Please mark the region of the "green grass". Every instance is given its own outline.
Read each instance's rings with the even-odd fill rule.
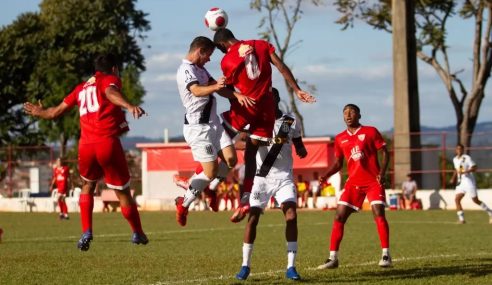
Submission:
[[[286,251],[283,219],[280,211],[269,211],[261,218],[252,261],[252,274],[246,282],[238,282],[233,278],[241,266],[243,224],[232,224],[228,219],[231,213],[191,212],[186,228],[179,227],[174,220],[174,212],[146,212],[141,214],[144,227],[150,240],[147,246],[135,246],[130,243],[130,230],[120,213],[94,214],[94,239],[88,252],[81,252],[76,249],[76,243],[80,235],[79,215],[73,213],[70,221],[58,221],[56,214],[30,213],[0,213],[0,225],[5,231],[3,241],[0,245],[0,284],[238,284],[242,283],[285,284]],[[379,241],[371,213],[365,212],[352,216],[345,228],[345,234],[340,253],[340,269],[319,271],[314,269],[325,260],[328,254],[328,243],[334,212],[299,211],[299,247],[297,267],[306,284],[492,284],[492,228],[485,213],[480,211],[466,211],[467,225],[455,225],[455,211],[430,211],[388,212],[391,234],[391,251],[395,267],[381,270],[377,265],[380,256]]]

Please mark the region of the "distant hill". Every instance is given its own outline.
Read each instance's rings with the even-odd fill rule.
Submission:
[[[492,146],[492,122],[483,122],[477,124],[472,143],[475,146]],[[124,149],[136,149],[136,143],[158,143],[163,142],[163,138],[149,138],[141,136],[125,136],[121,138]],[[447,145],[456,145],[456,135],[453,134],[456,130],[455,126],[437,127],[422,126],[421,128],[422,132],[433,132],[438,133],[443,132],[447,132],[446,141]],[[440,134],[430,135],[423,134],[422,139],[422,144],[427,145],[437,145],[441,143],[441,138]],[[184,142],[183,136],[169,138],[171,142]],[[383,131],[384,134],[388,136],[392,136],[394,130],[392,129],[387,131]],[[479,133],[487,133],[487,135],[482,135]],[[328,135],[326,136],[334,137],[334,135]]]

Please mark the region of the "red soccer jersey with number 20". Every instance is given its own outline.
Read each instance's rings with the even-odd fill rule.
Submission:
[[[361,126],[356,132],[352,134],[347,130],[340,133],[335,137],[335,156],[338,158],[345,157],[349,176],[347,181],[356,186],[363,186],[377,181],[377,176],[380,170],[377,153],[379,149],[386,145],[384,140],[379,132],[376,128],[369,126]]]
[[[78,105],[79,109],[81,132],[80,143],[94,143],[110,137],[116,137],[129,130],[124,113],[120,108],[109,101],[105,93],[106,88],[113,86],[118,89],[121,89],[121,81],[117,76],[105,74],[97,71],[95,75],[85,82],[78,85],[63,101],[70,107]]]

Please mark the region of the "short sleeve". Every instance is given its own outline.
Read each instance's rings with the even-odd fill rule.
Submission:
[[[105,89],[111,86],[117,88],[115,89],[121,90],[122,86],[120,78],[114,75],[107,75],[102,78],[101,86],[103,93]]]
[[[77,86],[71,93],[64,98],[63,102],[69,106],[70,109],[76,105],[77,105],[78,99],[78,94],[80,90],[80,86]]]
[[[467,155],[467,159],[470,166],[470,168],[477,165],[476,164],[472,159],[471,156]]]
[[[297,120],[295,120],[293,125],[292,132],[292,138],[300,138],[302,136],[301,132],[300,127]]]
[[[378,148],[378,150],[387,145],[386,144],[386,143],[382,136],[376,128],[373,128],[374,132],[374,143],[377,150]]]

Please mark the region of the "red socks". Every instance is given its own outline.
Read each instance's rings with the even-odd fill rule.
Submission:
[[[121,206],[121,210],[122,214],[131,226],[133,232],[139,233],[142,234],[143,232],[141,224],[141,222],[138,210],[136,204],[132,204],[128,206]]]
[[[375,223],[376,223],[379,236],[381,244],[381,248],[389,248],[389,227],[386,218],[383,216],[379,216],[375,218]]]
[[[79,199],[80,213],[81,218],[82,230],[84,232],[88,231],[88,230],[92,232],[92,217],[94,202],[93,198],[94,197],[89,194],[81,194]]]
[[[58,205],[60,209],[60,213],[63,214],[68,214],[68,211],[66,202],[62,200],[59,200],[58,203]]]
[[[330,251],[338,251],[339,249],[340,244],[342,240],[344,232],[344,223],[341,222],[337,220],[334,220],[332,229],[330,247]]]

